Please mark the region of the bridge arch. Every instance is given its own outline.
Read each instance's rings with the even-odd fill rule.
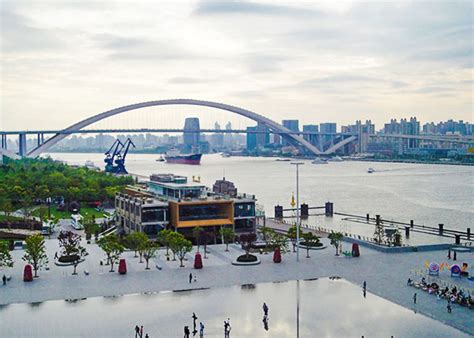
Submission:
[[[89,125],[112,116],[129,111],[152,106],[175,105],[189,105],[210,107],[231,112],[248,118],[266,125],[269,129],[283,133],[291,131],[278,123],[261,115],[251,111],[231,105],[215,102],[190,99],[169,99],[167,100],[160,100],[138,103],[116,108],[93,116],[74,124],[63,130],[64,132],[83,129]],[[68,133],[58,133],[39,146],[28,153],[28,157],[36,157],[68,136]],[[289,137],[312,153],[318,155],[322,153],[319,149],[307,141],[302,137],[296,134],[288,134]]]

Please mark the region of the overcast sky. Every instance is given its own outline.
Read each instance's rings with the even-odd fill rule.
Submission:
[[[252,110],[280,122],[285,118],[295,118],[306,124],[330,121],[345,125],[357,119],[372,119],[379,127],[392,117],[409,117],[415,115],[423,122],[445,120],[451,118],[473,121],[473,6],[471,2],[340,2],[336,5],[319,2],[231,2],[176,1],[170,2],[146,1],[1,1],[1,79],[0,130],[63,128],[86,117],[120,106],[144,101],[172,98],[191,98],[223,102]],[[208,126],[213,117],[201,123]]]

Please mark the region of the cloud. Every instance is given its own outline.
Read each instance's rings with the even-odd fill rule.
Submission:
[[[303,8],[273,4],[242,1],[201,1],[194,10],[194,15],[231,15],[235,14],[244,15],[258,15],[281,16],[297,16],[314,17],[322,15],[322,12],[313,9]]]
[[[173,84],[197,84],[209,82],[209,79],[204,78],[188,77],[185,76],[181,77],[174,77],[168,80],[168,83]]]

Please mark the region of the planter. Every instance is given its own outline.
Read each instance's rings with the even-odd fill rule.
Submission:
[[[56,260],[60,263],[73,263],[79,259],[79,256],[77,255],[72,255],[68,256],[61,256]]]
[[[79,264],[85,261],[85,258],[83,258],[77,261],[63,262],[58,261],[60,260],[57,260],[53,263],[57,266],[74,266],[75,264]]]
[[[195,255],[194,266],[195,269],[202,269],[203,267],[202,261],[202,257],[200,253],[198,251]]]
[[[232,263],[232,265],[238,265],[243,266],[252,265],[256,265],[260,264],[260,259],[256,256],[249,254],[248,257],[245,254],[238,257]]]
[[[28,264],[26,266],[25,264],[24,270],[23,281],[25,282],[29,282],[33,281],[32,266]]]
[[[327,246],[322,243],[318,243],[318,245],[309,245],[309,246],[304,244],[304,242],[300,242],[299,247],[299,248],[304,249],[317,250],[321,250],[327,248]]]
[[[274,251],[273,258],[273,262],[276,263],[281,263],[281,261],[282,261],[280,248],[278,248]]]

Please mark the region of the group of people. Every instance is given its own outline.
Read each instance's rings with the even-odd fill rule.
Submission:
[[[436,296],[439,300],[446,299],[448,303],[447,310],[450,314],[452,312],[451,303],[456,303],[462,306],[466,306],[470,309],[474,309],[474,296],[459,289],[455,286],[451,289],[447,286],[444,288],[442,288],[435,282],[430,283],[426,281],[425,277],[422,277],[420,281],[416,282],[409,278],[407,281],[407,285],[417,288]],[[416,296],[413,301],[416,303]]]
[[[197,333],[197,319],[198,319],[197,315],[193,312],[192,317],[191,317],[193,321],[193,330],[192,332],[194,337]],[[204,325],[201,321],[199,324],[199,334],[200,338],[203,338],[204,336]],[[184,338],[189,338],[190,336],[191,330],[190,332],[189,326],[184,326]]]
[[[135,338],[149,338],[149,336],[146,332],[145,336],[143,336],[143,326],[140,326],[140,328],[137,324],[135,327]]]

